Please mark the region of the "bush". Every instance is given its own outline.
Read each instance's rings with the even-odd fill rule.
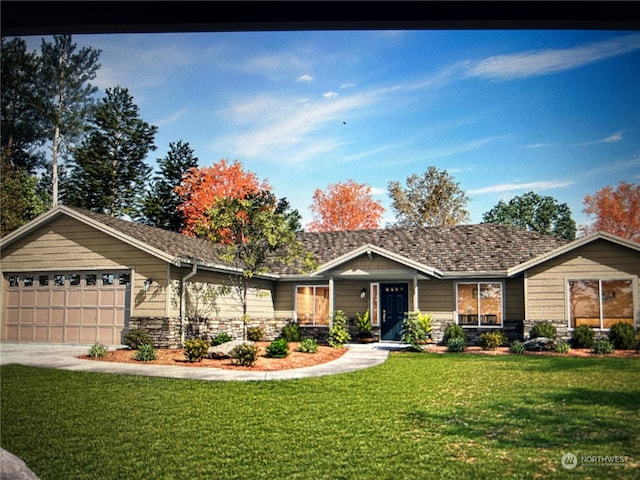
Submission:
[[[569,343],[568,343],[564,341],[558,341],[554,346],[554,348],[555,352],[560,353],[568,353],[571,349]]]
[[[254,366],[258,358],[258,349],[255,345],[244,343],[234,348],[231,352],[232,362],[234,365],[245,366]]]
[[[213,346],[222,345],[220,344],[226,343],[233,340],[232,337],[225,332],[221,332],[214,336],[211,340],[210,344]]]
[[[592,348],[592,352],[598,354],[610,354],[614,353],[614,347],[612,343],[606,338],[600,338],[595,340]]]
[[[346,314],[341,310],[337,310],[333,312],[332,324],[327,341],[329,345],[335,348],[339,348],[342,347],[352,339],[347,329],[347,322],[348,320]]]
[[[210,344],[207,340],[201,339],[186,339],[184,343],[184,354],[189,362],[200,362],[207,355]]]
[[[640,353],[640,334],[637,334],[635,338],[635,347],[634,347],[636,352]]]
[[[139,346],[134,356],[134,360],[139,361],[146,362],[158,359],[157,358],[157,353],[151,344],[144,344]]]
[[[88,352],[89,357],[94,358],[102,358],[106,357],[108,348],[104,345],[99,343],[95,343],[89,350],[89,354]]]
[[[611,326],[608,334],[608,338],[613,345],[615,349],[624,350],[629,350],[634,348],[635,344],[635,335],[636,335],[634,327],[630,324],[622,322],[618,322]]]
[[[408,312],[403,320],[401,336],[402,343],[409,344],[413,350],[420,351],[424,350],[422,346],[430,336],[433,314],[423,314],[419,312]]]
[[[510,348],[510,352],[516,354],[520,354],[524,353],[525,349],[524,345],[521,341],[516,340],[511,343]]]
[[[317,353],[319,347],[318,342],[314,339],[310,338],[306,338],[301,341],[299,347],[298,345],[297,351],[304,353]]]
[[[534,324],[530,332],[530,338],[532,339],[540,337],[551,338],[549,339],[554,339],[556,335],[556,327],[550,322],[539,322]]]
[[[587,325],[580,325],[574,329],[572,336],[571,343],[574,348],[592,348],[594,343],[595,336],[595,332]]]
[[[283,327],[280,337],[284,339],[288,342],[299,342],[302,337],[302,332],[300,326],[294,322],[290,322]]]
[[[289,344],[285,339],[281,338],[273,340],[267,347],[266,350],[266,356],[272,358],[285,358],[289,353]]]
[[[480,335],[480,345],[483,350],[494,350],[507,342],[507,339],[503,333],[499,331],[492,332],[487,332]]]
[[[123,338],[123,343],[133,350],[137,350],[143,345],[151,345],[152,342],[148,334],[145,330],[139,329],[131,329]]]
[[[460,325],[456,324],[448,324],[444,332],[443,341],[447,346],[449,340],[453,338],[462,338],[466,343],[466,333],[464,329]]]
[[[447,344],[447,348],[448,352],[453,352],[455,353],[460,352],[464,352],[466,345],[466,340],[461,337],[453,337],[448,340]]]
[[[259,327],[251,327],[247,329],[247,338],[249,341],[258,342],[263,340],[264,336],[264,334],[263,330]]]

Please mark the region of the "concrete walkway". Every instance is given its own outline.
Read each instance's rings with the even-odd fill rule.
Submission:
[[[383,363],[387,358],[390,351],[403,349],[407,346],[395,343],[349,344],[346,353],[336,360],[319,365],[289,370],[273,371],[242,371],[211,368],[119,363],[84,360],[77,357],[87,353],[91,345],[70,345],[2,342],[0,346],[0,365],[13,363],[29,366],[79,371],[108,373],[215,381],[242,381],[298,379],[350,372],[371,367]]]

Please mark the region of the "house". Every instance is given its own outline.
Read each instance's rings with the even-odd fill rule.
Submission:
[[[601,232],[571,241],[494,224],[482,224],[434,228],[400,228],[360,231],[302,233],[300,238],[319,264],[313,273],[301,273],[295,266],[283,267],[253,279],[248,308],[251,324],[263,328],[266,338],[274,338],[288,322],[295,321],[311,336],[327,335],[332,311],[343,310],[351,319],[369,309],[377,338],[398,341],[403,317],[408,310],[434,313],[434,339],[441,340],[446,324],[459,323],[473,342],[484,332],[500,328],[512,339],[526,337],[534,322],[553,321],[560,335],[567,338],[575,326],[585,324],[604,333],[614,322],[628,322],[638,329],[640,313],[638,277],[640,273],[640,244]],[[123,333],[133,328],[147,329],[157,346],[178,347],[186,336],[227,332],[238,339],[242,333],[241,307],[232,291],[219,288],[238,272],[224,264],[207,241],[67,206],[58,206],[1,239],[1,339],[7,341],[120,345]]]

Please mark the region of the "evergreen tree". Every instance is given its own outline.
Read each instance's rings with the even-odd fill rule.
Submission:
[[[184,227],[184,214],[178,210],[182,198],[174,191],[181,183],[183,175],[192,168],[198,168],[198,158],[194,156],[194,152],[187,143],[181,140],[176,143],[172,142],[166,156],[157,160],[160,168],[160,174],[155,176],[154,181],[144,199],[141,212],[140,221],[145,224],[173,231],[180,232]]]
[[[92,123],[88,136],[74,153],[69,182],[65,187],[65,199],[67,204],[114,216],[137,216],[139,207],[146,182],[152,169],[143,161],[150,150],[155,150],[154,139],[157,127],[149,125],[140,118],[138,109],[127,89],[121,86],[106,90],[106,95],[96,106]]]

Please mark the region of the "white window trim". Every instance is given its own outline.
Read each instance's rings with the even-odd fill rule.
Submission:
[[[455,296],[455,308],[454,313],[455,319],[455,323],[465,328],[475,328],[490,329],[503,328],[505,318],[505,284],[504,280],[480,280],[478,281],[464,281],[454,282]],[[493,325],[480,325],[480,307],[479,303],[481,299],[480,296],[480,284],[486,284],[488,283],[498,283],[502,286],[500,291],[501,295],[500,309],[501,307],[500,323]],[[458,285],[462,285],[461,284],[476,285],[478,286],[478,323],[474,325],[464,324],[459,324],[458,299]]]
[[[595,277],[569,277],[565,279],[565,301],[567,316],[567,325],[570,332],[576,329],[571,326],[571,319],[572,315],[571,306],[571,299],[570,282],[575,281],[598,281],[600,290],[599,299],[600,328],[592,329],[600,332],[610,331],[608,328],[603,328],[603,310],[601,290],[602,281],[621,281],[630,280],[632,283],[632,310],[633,314],[634,328],[637,328],[639,324],[639,305],[637,276],[613,276],[603,275]]]
[[[329,293],[331,296],[330,284],[300,284],[295,286],[294,292],[295,308],[294,312],[295,314],[296,323],[298,323],[298,288],[313,288],[315,297],[315,288],[325,288],[329,289]],[[302,327],[328,326],[326,325],[316,323],[315,300],[313,306],[314,307],[313,316],[313,324],[299,325]]]

